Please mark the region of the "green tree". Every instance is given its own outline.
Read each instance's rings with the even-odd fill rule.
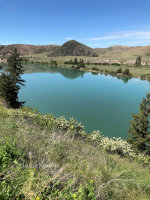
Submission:
[[[126,68],[123,72],[124,75],[129,75],[130,73],[128,68]]]
[[[84,68],[85,67],[84,62],[83,58],[82,60],[81,58],[77,65],[77,69]]]
[[[23,87],[25,82],[21,77],[24,71],[22,64],[22,58],[20,58],[20,55],[16,48],[14,49],[9,57],[8,56],[7,62],[7,66],[6,71],[1,74],[0,81],[0,94],[2,97],[10,107],[14,108],[18,108],[22,106],[24,102],[19,102],[18,99],[18,93],[22,85]]]
[[[135,148],[150,155],[150,92],[145,100],[145,98],[144,97],[141,104],[140,105],[139,113],[137,114],[133,114],[133,119],[130,124],[129,133],[129,134],[133,136],[127,140],[133,145],[134,149]]]
[[[74,63],[72,64],[77,65],[78,63],[78,61],[76,57],[74,60]]]
[[[57,66],[57,62],[55,60],[51,59],[50,64],[52,66]]]
[[[137,66],[141,66],[141,61],[142,61],[140,56],[139,55],[136,59],[135,65]]]
[[[117,71],[117,73],[122,73],[122,68],[118,68]]]

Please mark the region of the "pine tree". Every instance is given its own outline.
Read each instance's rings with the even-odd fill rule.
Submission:
[[[17,50],[18,49],[14,49],[14,50],[8,58],[7,61],[7,65],[6,72],[4,72],[1,74],[0,81],[0,94],[2,97],[10,107],[14,108],[18,108],[22,106],[24,102],[19,102],[18,99],[18,93],[22,85],[23,87],[25,81],[21,78],[21,74],[23,74],[24,70],[22,64],[22,58],[20,58],[20,55]]]
[[[135,65],[137,66],[141,66],[141,64],[142,60],[140,56],[139,55],[136,59]]]
[[[77,69],[84,68],[85,67],[84,62],[83,58],[82,60],[81,58],[79,62],[77,65]]]
[[[77,65],[78,63],[78,61],[76,57],[74,60],[74,63],[72,64]]]
[[[133,114],[133,119],[130,124],[129,132],[132,136],[133,137],[127,140],[133,145],[133,147],[143,152],[145,152],[150,155],[150,120],[150,94],[148,94],[146,100],[144,97],[141,104],[140,105],[140,109],[138,114]]]

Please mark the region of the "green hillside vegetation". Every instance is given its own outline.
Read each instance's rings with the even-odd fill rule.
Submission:
[[[102,136],[96,131],[90,134],[86,134],[81,124],[72,119],[69,122],[62,117],[56,119],[54,116],[41,114],[28,108],[24,108],[15,110],[6,108],[1,105],[0,108],[0,155],[0,199],[53,199],[72,200],[76,199],[83,200],[107,199],[146,200],[150,199],[150,176],[148,162],[148,158],[139,153],[135,154],[130,145],[125,141],[120,138],[109,139]]]

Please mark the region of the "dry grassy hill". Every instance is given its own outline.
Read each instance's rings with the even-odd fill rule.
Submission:
[[[125,46],[117,45],[119,46],[114,46],[107,48],[96,48],[95,50],[99,55],[101,58],[108,59],[108,58],[111,59],[122,59],[129,60],[134,59],[134,61],[137,56],[142,56],[142,58],[146,60],[150,60],[150,45],[148,46],[139,46],[133,47]]]
[[[18,48],[17,49],[20,53],[22,55],[30,55],[34,54],[49,53],[53,52],[54,50],[55,49],[59,47],[58,45],[40,45],[42,46],[33,45],[17,44],[13,44],[11,45],[1,45],[0,48],[0,55],[3,56],[7,56],[14,48]]]
[[[33,45],[17,44],[4,46],[5,45],[0,46],[0,55],[3,56],[7,56],[13,50],[11,49],[17,48],[21,55],[26,55],[41,54],[45,54],[48,56],[54,56],[52,57],[61,56],[88,56],[92,57],[97,56],[99,55],[91,48],[78,42],[74,40],[72,40],[65,43],[61,46],[55,45],[43,45],[39,46]]]
[[[150,45],[148,46],[139,46],[133,47],[117,45],[119,46],[113,46],[106,48],[97,48],[93,49],[89,47],[74,40],[70,40],[72,41],[68,41],[61,46],[57,45],[40,45],[42,46],[32,45],[19,44],[9,45],[1,45],[0,48],[0,57],[7,56],[11,52],[13,48],[17,48],[21,55],[37,55],[44,58],[45,56],[50,57],[71,56],[78,56],[91,57],[95,60],[117,60],[122,62],[133,61],[135,62],[136,57],[138,56],[142,56],[142,60],[145,62],[150,62]],[[95,57],[100,57],[98,58],[94,58]]]

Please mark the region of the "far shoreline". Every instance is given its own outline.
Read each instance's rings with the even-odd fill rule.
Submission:
[[[37,64],[49,67],[58,67],[66,69],[71,69],[83,72],[89,72],[93,73],[98,74],[110,75],[116,77],[125,77],[134,78],[138,78],[142,80],[150,80],[150,66],[138,66],[138,67],[134,65],[130,66],[122,65],[118,66],[112,65],[96,65],[92,64],[86,65],[86,63],[84,68],[77,69],[70,64],[65,64],[58,62],[57,63],[57,59],[56,59],[57,65],[54,66],[50,65],[50,63],[46,61],[26,61],[24,62],[25,66],[27,64],[35,65]],[[117,71],[120,67],[121,68],[123,73],[125,69],[129,69],[129,74],[119,73],[117,73]],[[97,68],[97,70],[93,70],[92,68]]]

